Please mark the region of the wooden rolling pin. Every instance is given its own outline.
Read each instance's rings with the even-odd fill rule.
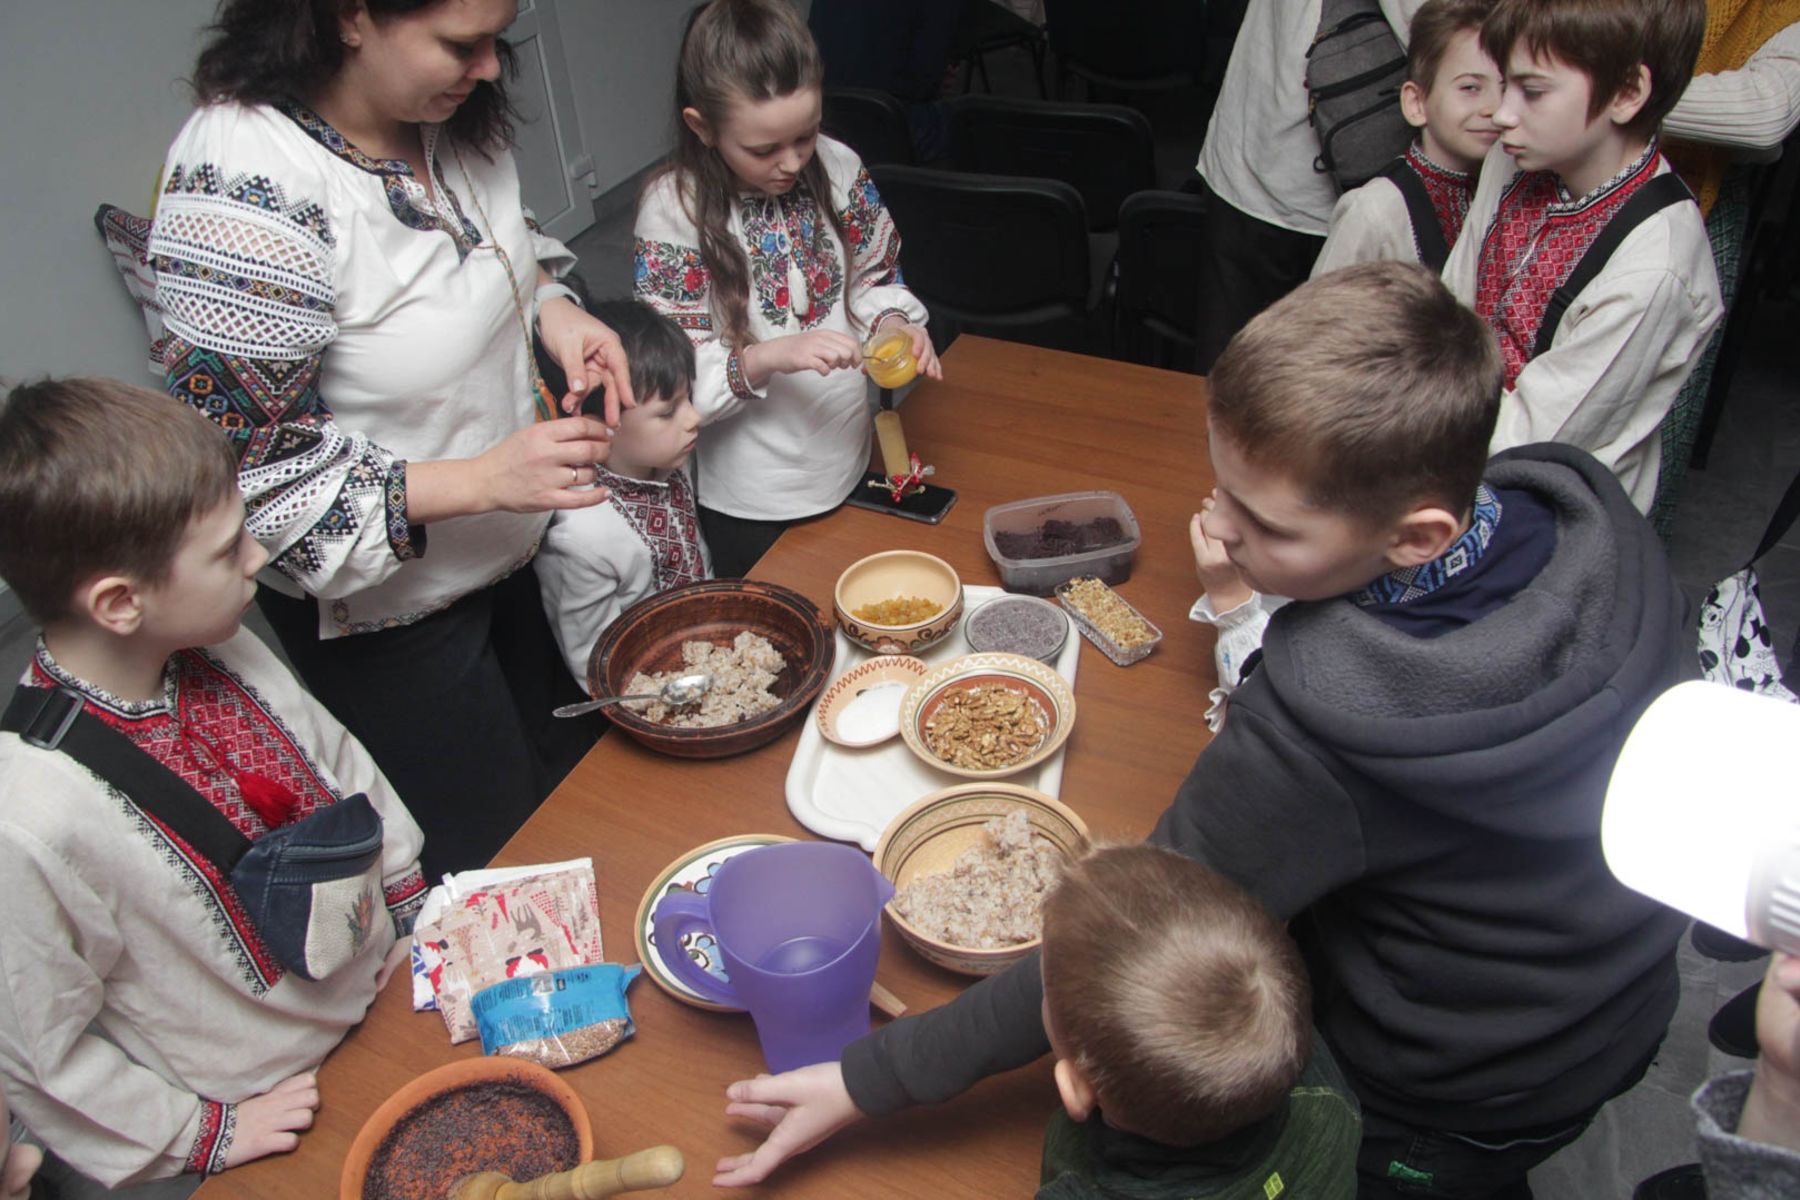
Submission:
[[[634,1190],[666,1187],[680,1180],[686,1167],[680,1150],[672,1145],[661,1145],[610,1160],[589,1162],[573,1169],[518,1183],[498,1172],[482,1172],[462,1179],[452,1191],[450,1200],[595,1200]]]

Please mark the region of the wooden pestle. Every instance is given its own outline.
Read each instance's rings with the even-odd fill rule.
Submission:
[[[596,1200],[632,1190],[667,1187],[681,1179],[686,1165],[679,1149],[671,1145],[660,1145],[611,1160],[595,1161],[529,1181],[517,1182],[498,1172],[482,1172],[462,1179],[453,1189],[449,1200]]]

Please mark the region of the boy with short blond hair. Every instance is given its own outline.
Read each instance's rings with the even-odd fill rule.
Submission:
[[[1296,599],[1275,615],[1226,718],[1150,836],[1230,877],[1292,929],[1313,977],[1316,1025],[1362,1104],[1359,1197],[1521,1195],[1527,1171],[1580,1134],[1601,1105],[1636,1082],[1658,1046],[1679,996],[1674,951],[1686,919],[1616,883],[1600,853],[1599,817],[1612,762],[1636,718],[1659,692],[1696,672],[1686,605],[1653,532],[1605,467],[1575,447],[1536,444],[1479,464],[1445,448],[1478,445],[1490,435],[1501,361],[1484,326],[1423,269],[1393,262],[1357,265],[1307,283],[1250,322],[1214,367],[1209,435],[1217,503],[1202,521],[1247,585]],[[730,1086],[731,1111],[780,1120],[763,1151],[721,1163],[721,1182],[749,1182],[851,1119],[954,1093],[1045,1053],[1041,974],[1031,962],[981,982],[941,1009],[896,1021],[846,1048],[842,1062]]]
[[[1044,1027],[1057,1061],[1054,1072],[1064,1106],[1047,1129],[1040,1200],[1076,1200],[1127,1191],[1139,1200],[1160,1196],[1263,1197],[1284,1192],[1316,1198],[1351,1197],[1360,1127],[1356,1106],[1327,1050],[1312,1038],[1310,984],[1300,954],[1279,923],[1238,887],[1203,865],[1159,847],[1142,844],[1097,849],[1070,864],[1043,904]],[[1229,1154],[1226,1147],[1252,1147],[1249,1154]]]
[[[103,725],[149,773],[157,762],[251,843],[362,791],[385,825],[377,873],[351,911],[358,923],[334,948],[345,964],[315,980],[283,966],[222,868],[162,819],[165,811],[107,781],[36,722],[0,735],[0,870],[10,901],[0,936],[0,1076],[17,1117],[51,1150],[62,1196],[86,1195],[90,1180],[111,1188],[206,1174],[292,1147],[319,1102],[311,1072],[370,1005],[423,895],[419,830],[364,750],[240,623],[267,553],[246,533],[233,451],[216,426],[163,394],[95,378],[20,385],[0,405],[0,572],[42,631],[24,683],[74,705],[70,721]]]
[[[1413,17],[1408,42],[1408,80],[1401,86],[1401,112],[1420,134],[1405,154],[1370,182],[1341,196],[1332,213],[1330,232],[1312,272],[1314,277],[1357,262],[1392,260],[1419,263],[1441,271],[1461,232],[1482,162],[1499,133],[1491,117],[1501,98],[1500,70],[1480,47],[1479,32],[1494,0],[1428,0]]]
[[[1718,280],[1700,211],[1659,151],[1658,129],[1690,79],[1706,21],[1704,0],[1499,0],[1480,32],[1482,45],[1505,72],[1506,92],[1493,118],[1503,133],[1484,167],[1467,221],[1471,235],[1458,241],[1443,278],[1494,329],[1506,361],[1505,391],[1492,449],[1552,440],[1581,447],[1614,471],[1640,511],[1650,510],[1661,472],[1660,426],[1722,313]]]

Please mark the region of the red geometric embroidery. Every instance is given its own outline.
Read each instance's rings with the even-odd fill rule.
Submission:
[[[1419,143],[1414,142],[1404,156],[1405,163],[1421,180],[1431,201],[1446,247],[1453,248],[1461,232],[1474,193],[1474,179],[1470,173],[1452,171],[1439,165],[1425,155]]]
[[[259,695],[202,650],[181,651],[172,657],[166,678],[165,704],[128,705],[80,684],[79,680],[50,668],[41,654],[32,664],[33,682],[42,687],[71,686],[83,693],[85,711],[113,727],[207,798],[248,840],[255,841],[269,829],[255,811],[245,804],[232,777],[208,763],[203,752],[191,752],[181,736],[181,720],[197,731],[239,772],[253,772],[285,786],[297,800],[292,819],[298,819],[340,798],[320,777],[314,764],[282,722],[270,712]],[[251,923],[233,887],[209,861],[166,826],[133,804],[128,807],[140,830],[156,844],[164,859],[208,906],[252,994],[261,995],[285,974]]]
[[[706,578],[693,492],[684,473],[677,471],[663,484],[625,478],[599,467],[599,482],[612,491],[611,502],[650,552],[655,576],[655,592]]]
[[[201,1104],[200,1125],[183,1166],[184,1173],[206,1175],[223,1170],[225,1153],[229,1148],[231,1134],[235,1132],[235,1114],[233,1106],[202,1099]]]
[[[1505,362],[1505,386],[1510,389],[1532,356],[1539,327],[1550,300],[1621,206],[1657,172],[1663,157],[1652,149],[1622,175],[1575,204],[1564,200],[1557,176],[1547,171],[1522,173],[1509,186],[1484,237],[1478,260],[1475,311],[1487,321],[1499,340]]]

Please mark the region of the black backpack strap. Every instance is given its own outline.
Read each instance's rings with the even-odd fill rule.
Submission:
[[[82,696],[67,688],[49,689],[20,684],[0,717],[0,730],[19,734],[24,741],[38,748],[66,753],[133,800],[141,809],[160,820],[226,875],[250,848],[250,841],[193,787],[122,734],[84,712]]]
[[[1746,564],[1750,566],[1759,560],[1784,537],[1800,515],[1800,474],[1796,474],[1777,506],[1754,552]]]
[[[1556,289],[1541,319],[1532,354],[1534,359],[1549,350],[1564,314],[1579,294],[1603,268],[1625,237],[1652,215],[1674,204],[1696,199],[1676,172],[1670,171],[1649,180],[1623,204],[1589,247],[1562,285]]]
[[[1420,177],[1403,158],[1398,158],[1380,172],[1377,177],[1388,179],[1396,185],[1405,203],[1412,229],[1414,243],[1422,264],[1434,273],[1441,273],[1447,261],[1449,249],[1429,193]]]

